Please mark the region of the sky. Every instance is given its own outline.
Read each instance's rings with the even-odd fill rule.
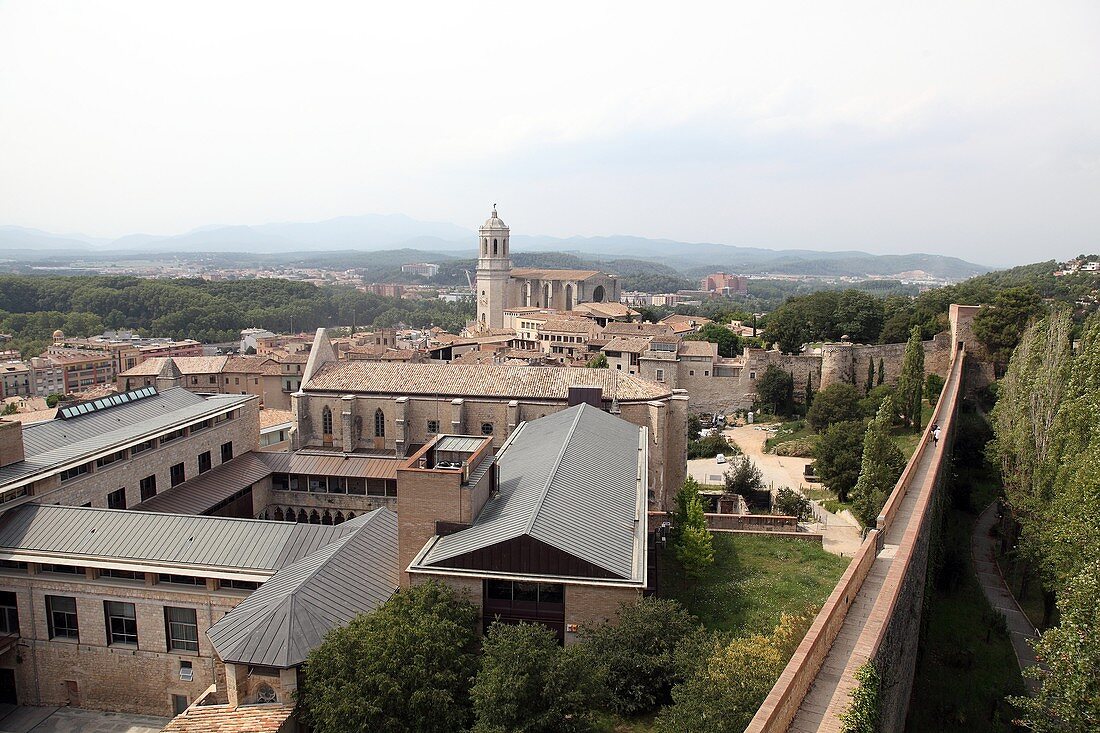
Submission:
[[[1100,3],[1043,1],[806,2],[619,2],[489,3],[69,2],[0,0],[0,223],[109,238],[134,233],[172,234],[207,225],[321,220],[342,215],[393,213],[476,228],[495,201],[514,233],[566,236],[633,235],[776,248],[942,253],[996,266],[1100,251]]]

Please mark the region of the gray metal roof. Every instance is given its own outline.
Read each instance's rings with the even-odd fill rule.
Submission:
[[[76,560],[109,560],[188,567],[222,568],[233,571],[273,572],[350,532],[355,526],[347,522],[333,526],[232,518],[158,513],[85,507],[27,504],[0,514],[0,552],[8,555],[44,553]]]
[[[256,398],[252,395],[220,395],[200,396],[181,388],[172,388],[142,399],[62,420],[58,419],[23,425],[25,460],[0,468],[0,491],[12,483],[112,450],[119,450],[125,445],[168,430],[175,426],[217,414]]]
[[[435,446],[435,450],[449,452],[463,452],[472,453],[478,450],[487,439],[484,437],[479,437],[459,435],[446,435],[439,438]]]
[[[641,428],[589,405],[583,404],[522,425],[497,457],[499,492],[489,500],[470,528],[438,538],[419,564],[445,568],[447,559],[526,535],[600,567],[621,578],[630,579],[635,575],[637,554],[639,506],[644,507],[645,482],[639,483],[639,470],[644,478],[645,465],[640,466]]]
[[[239,456],[179,485],[168,489],[135,506],[140,511],[185,514],[203,514],[243,489],[272,474],[272,468],[263,459],[261,454],[249,452]]]
[[[329,630],[348,622],[359,613],[369,612],[389,598],[398,588],[397,553],[397,516],[383,507],[340,526],[353,525],[353,531],[296,562],[281,569],[246,599],[211,627],[206,633],[219,656],[225,662],[288,668],[301,664]]]

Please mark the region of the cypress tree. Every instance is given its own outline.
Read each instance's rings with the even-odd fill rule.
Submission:
[[[807,378],[805,394],[805,404],[808,410],[812,403],[814,394],[812,384],[812,373],[808,373]]]
[[[878,365],[877,385],[883,385],[885,381],[885,377],[884,360],[880,357]]]
[[[897,394],[905,424],[910,427],[920,428],[921,423],[921,411],[923,386],[925,378],[924,369],[924,351],[919,327],[914,326],[905,349],[901,373],[899,378]]]
[[[869,393],[873,389],[874,385],[875,372],[874,367],[874,362],[873,357],[869,359],[867,377],[865,387],[865,393]]]
[[[870,423],[865,434],[860,474],[855,486],[849,494],[856,516],[868,527],[874,527],[877,518],[905,465],[905,457],[892,440],[889,432],[894,410],[891,399],[887,397],[883,401],[875,417]]]

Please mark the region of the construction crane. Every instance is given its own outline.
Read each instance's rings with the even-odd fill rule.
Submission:
[[[469,289],[474,290],[471,274],[470,270],[464,270],[468,283]]]

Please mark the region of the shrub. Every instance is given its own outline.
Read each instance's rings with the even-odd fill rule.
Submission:
[[[698,440],[688,441],[688,459],[711,458],[722,452],[726,456],[740,454],[740,449],[728,441],[721,433],[713,433]]]
[[[782,487],[777,493],[773,501],[773,513],[788,516],[792,516],[802,519],[808,519],[812,517],[812,512],[809,500],[802,495],[787,487]]]

